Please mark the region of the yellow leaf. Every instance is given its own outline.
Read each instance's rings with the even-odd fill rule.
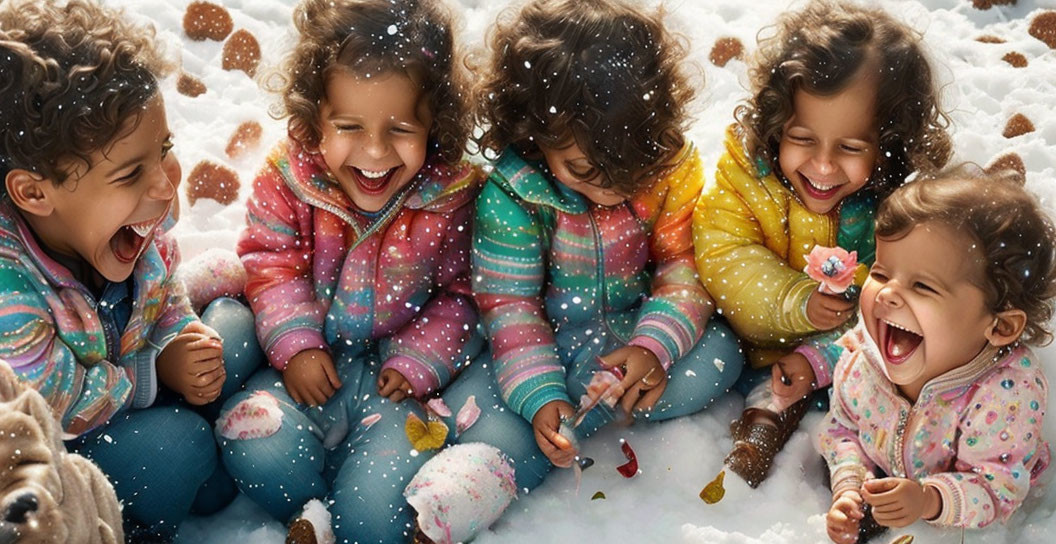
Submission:
[[[422,451],[437,449],[444,445],[449,429],[442,421],[435,421],[423,422],[416,414],[412,413],[408,415],[405,425],[405,433],[413,448],[417,450]]]
[[[914,541],[914,537],[908,534],[907,535],[903,535],[895,539],[891,544],[910,544]]]
[[[714,480],[706,485],[699,495],[702,500],[708,504],[714,504],[720,501],[726,492],[723,486],[725,472],[723,469]]]

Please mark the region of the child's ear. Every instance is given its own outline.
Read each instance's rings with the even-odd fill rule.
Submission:
[[[8,194],[14,204],[25,212],[42,217],[51,215],[53,208],[44,185],[49,182],[39,175],[23,169],[12,169],[5,177],[5,186]]]
[[[1024,311],[1015,309],[1000,312],[995,315],[994,321],[988,329],[985,335],[990,344],[999,347],[1006,346],[1018,340],[1024,329],[1026,324],[1027,317]]]

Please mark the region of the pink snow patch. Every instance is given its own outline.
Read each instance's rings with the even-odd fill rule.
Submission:
[[[449,417],[453,414],[451,410],[441,398],[433,398],[426,403],[429,410],[441,417]]]
[[[271,394],[265,391],[259,391],[239,403],[233,408],[220,416],[220,433],[224,438],[242,440],[268,437],[278,431],[281,426],[283,415],[277,399]]]
[[[456,436],[461,434],[470,428],[479,418],[481,411],[475,401],[475,395],[470,395],[460,409],[456,417]]]

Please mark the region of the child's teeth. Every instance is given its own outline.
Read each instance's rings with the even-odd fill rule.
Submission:
[[[153,222],[147,222],[129,226],[134,230],[137,235],[144,238],[153,230],[154,224]]]
[[[374,179],[379,178],[383,176],[388,173],[388,170],[382,171],[373,171],[361,169],[361,173],[366,177]]]
[[[896,357],[898,357],[902,355],[902,351],[903,351],[900,345],[896,344],[895,345],[891,347],[892,355]]]
[[[826,191],[837,186],[835,185],[828,185],[822,184],[808,177],[807,179],[809,183],[819,190]]]

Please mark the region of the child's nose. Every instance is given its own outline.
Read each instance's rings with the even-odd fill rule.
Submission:
[[[156,169],[154,177],[148,190],[147,196],[152,199],[165,201],[172,200],[176,195],[176,185],[179,181],[178,177],[174,180],[170,179],[169,173],[164,167]]]
[[[878,302],[884,305],[894,307],[901,307],[903,303],[901,296],[897,292],[894,287],[890,285],[886,285],[879,290],[876,297],[877,301]]]
[[[820,174],[827,175],[835,172],[836,167],[833,161],[831,152],[827,150],[820,150],[813,157],[814,167]]]
[[[383,158],[388,152],[389,144],[387,138],[381,135],[371,135],[365,145],[365,150],[368,155],[373,158]]]

